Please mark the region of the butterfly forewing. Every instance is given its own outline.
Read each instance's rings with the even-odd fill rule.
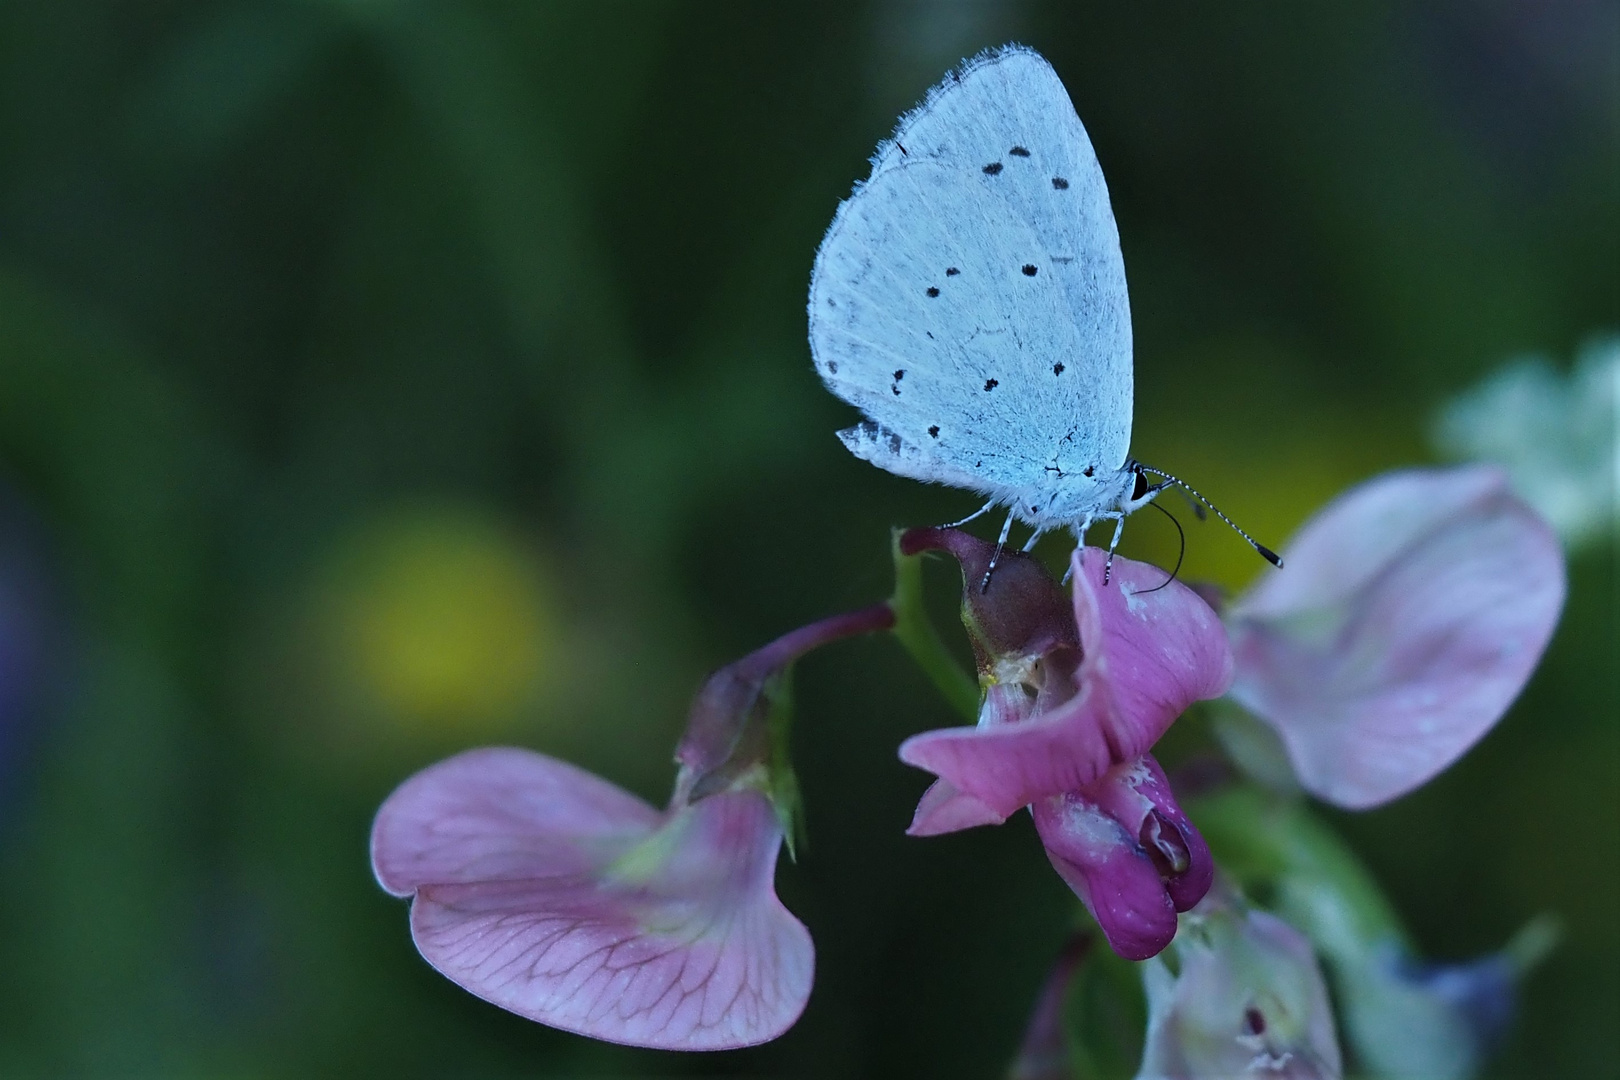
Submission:
[[[1067,95],[1049,64],[1028,49],[1006,49],[971,62],[903,120],[894,140],[879,148],[872,177],[843,205],[818,254],[810,301],[810,336],[819,371],[833,391],[862,410],[872,422],[850,448],[895,473],[988,491],[1030,488],[1053,470],[1118,469],[1128,454],[1132,403],[1129,309],[1117,236],[1101,170]]]

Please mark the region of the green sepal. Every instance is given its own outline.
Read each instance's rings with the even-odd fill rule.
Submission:
[[[980,690],[975,679],[967,673],[950,653],[929,617],[925,608],[922,574],[923,553],[908,556],[902,553],[900,545],[902,530],[894,529],[891,535],[891,550],[895,568],[895,590],[889,602],[895,616],[893,634],[954,710],[969,722],[976,722],[981,700]]]

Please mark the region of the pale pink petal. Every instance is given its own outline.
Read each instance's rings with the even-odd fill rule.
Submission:
[[[1305,523],[1285,547],[1282,572],[1265,571],[1235,605],[1254,618],[1280,618],[1341,603],[1362,591],[1425,536],[1474,504],[1505,491],[1505,474],[1493,467],[1395,470],[1362,484],[1337,497]]]
[[[947,781],[937,780],[929,787],[919,801],[911,824],[906,831],[911,836],[934,836],[984,825],[998,825],[1005,822],[1006,815],[998,813],[973,796],[961,792]]]
[[[1113,950],[1126,959],[1139,960],[1158,954],[1173,938],[1177,928],[1177,912],[1154,865],[1119,822],[1079,791],[1037,800],[1030,809],[1051,864],[1094,916]]]
[[[651,808],[581,770],[523,750],[493,750],[461,755],[412,778],[385,803],[374,831],[373,852],[379,878],[390,891],[413,893],[412,936],[428,963],[473,994],[527,1018],[607,1041],[669,1049],[710,1050],[756,1044],[778,1036],[796,1020],[809,997],[814,955],[808,932],[778,901],[772,884],[782,831],[767,797],[753,790],[719,793],[660,818]]]
[[[372,865],[380,885],[395,896],[410,896],[420,885],[507,880],[563,872],[591,872],[651,831],[662,817],[657,810],[617,787],[571,764],[523,749],[493,747],[468,751],[426,768],[403,783],[378,810],[371,838]]]
[[[1080,692],[1061,706],[1022,723],[990,727],[942,729],[911,737],[899,749],[903,762],[927,769],[1003,816],[1041,798],[1083,788],[1116,764],[1144,755],[1189,703],[1222,694],[1231,680],[1232,660],[1218,617],[1196,594],[1154,566],[1116,557],[1109,585],[1101,585],[1106,553],[1089,547],[1076,554],[1074,601],[1083,659],[1075,676]]]
[[[1286,551],[1286,570],[1266,577],[1231,609],[1229,623],[1239,670],[1231,696],[1279,731],[1304,788],[1339,806],[1365,809],[1415,789],[1455,760],[1495,724],[1525,684],[1551,636],[1566,593],[1562,553],[1551,530],[1508,489],[1504,475],[1490,467],[1399,472],[1370,482],[1339,498],[1310,522]]]
[[[1174,952],[1178,965],[1175,973],[1161,960],[1143,968],[1150,1018],[1138,1080],[1225,1080],[1237,1077],[1265,1077],[1274,1080],[1338,1080],[1342,1075],[1341,1056],[1326,986],[1308,939],[1279,919],[1248,906],[1217,887],[1203,904],[1185,917],[1188,932],[1177,937]]]

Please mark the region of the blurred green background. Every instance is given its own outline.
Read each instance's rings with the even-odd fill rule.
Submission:
[[[1137,456],[1180,473],[1273,545],[1341,487],[1385,467],[1427,460],[1427,418],[1444,398],[1525,349],[1567,358],[1589,334],[1620,326],[1620,7],[1592,0],[1340,4],[476,3],[12,0],[0,10],[0,588],[11,654],[0,665],[0,869],[10,929],[0,942],[0,1075],[172,1077],[722,1075],[994,1077],[1003,1069],[1073,907],[1025,821],[928,841],[901,835],[926,778],[894,758],[903,736],[954,719],[890,640],[842,644],[802,665],[797,749],[811,841],[779,888],[816,937],[819,979],[805,1018],[776,1045],[730,1055],[684,1057],[601,1046],[502,1014],[432,973],[409,945],[405,910],[371,881],[365,839],[374,807],[410,771],[469,745],[515,742],[573,760],[661,803],[687,701],[706,671],[803,622],[888,592],[888,527],[960,517],[971,497],[890,477],[846,455],[831,434],[853,418],[810,371],[803,306],[816,243],[893,119],[961,57],[1015,37],[1045,52],[1066,82],[1110,178],[1137,328]],[[1612,1076],[1620,1045],[1620,740],[1617,729],[1614,554],[1601,548],[1572,561],[1569,610],[1540,674],[1498,730],[1440,781],[1380,812],[1332,817],[1381,876],[1430,956],[1461,959],[1496,947],[1533,912],[1562,913],[1567,943],[1536,976],[1493,1076]],[[1240,586],[1261,564],[1218,525],[1190,526],[1186,575]],[[1125,550],[1168,564],[1176,548],[1168,521],[1139,515]]]

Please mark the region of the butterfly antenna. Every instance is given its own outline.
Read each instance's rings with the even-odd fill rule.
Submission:
[[[1156,502],[1148,503],[1170,519],[1177,529],[1180,545],[1176,565],[1165,582],[1155,588],[1144,591],[1141,595],[1158,591],[1166,587],[1176,579],[1183,561],[1186,547],[1185,533],[1179,522],[1170,511],[1161,506]]]
[[[1274,552],[1257,541],[1199,492],[1175,476],[1148,466],[1143,465],[1141,470],[1162,477],[1166,481],[1177,486],[1198,500],[1236,532],[1259,554],[1274,566],[1280,568],[1284,565],[1281,558]]]

